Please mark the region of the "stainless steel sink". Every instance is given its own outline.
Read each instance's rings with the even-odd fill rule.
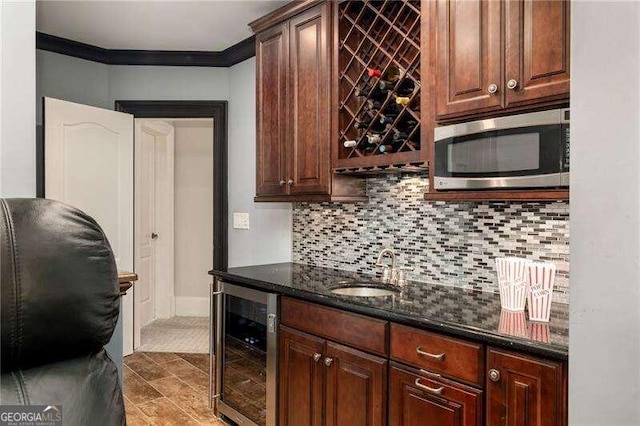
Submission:
[[[331,289],[332,293],[341,295],[361,297],[385,297],[397,295],[400,291],[393,287],[384,285],[377,283],[352,283],[344,285]]]

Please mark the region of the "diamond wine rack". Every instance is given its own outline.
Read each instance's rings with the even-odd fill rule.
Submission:
[[[420,59],[420,1],[396,0],[392,1],[345,1],[338,4],[337,13],[338,54],[337,59],[339,111],[337,123],[338,127],[339,147],[334,158],[334,171],[340,173],[372,174],[401,171],[417,171],[426,169],[426,145],[420,131],[420,96],[421,92]]]

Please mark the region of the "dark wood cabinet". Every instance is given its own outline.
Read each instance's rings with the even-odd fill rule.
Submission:
[[[280,195],[286,193],[286,186],[287,158],[285,148],[287,144],[287,135],[286,128],[288,109],[288,58],[289,50],[288,23],[284,23],[261,32],[256,37],[257,119],[256,123],[257,137],[257,173],[256,190],[258,194],[267,195]]]
[[[279,425],[284,426],[321,426],[323,417],[323,393],[325,378],[324,364],[322,358],[325,345],[325,340],[281,325],[279,340]]]
[[[340,426],[344,425],[357,426],[382,426],[387,424],[386,417],[386,394],[387,360],[379,357],[367,354],[358,350],[331,342],[327,342],[326,356],[325,360],[327,365],[326,394],[326,426]]]
[[[567,420],[566,375],[563,363],[547,361],[518,354],[489,348],[487,359],[487,379],[486,383],[487,403],[486,425],[495,426],[564,426]]]
[[[436,8],[436,24],[432,29],[436,35],[437,45],[434,72],[435,72],[436,114],[439,121],[458,119],[465,116],[481,116],[538,106],[544,106],[567,102],[569,97],[570,0],[504,0],[500,1],[482,0],[438,0]]]
[[[434,374],[430,374],[393,363],[390,367],[389,383],[390,391],[389,407],[390,417],[390,424],[396,426],[482,426],[482,408],[483,402],[482,391],[450,380],[444,379]]]
[[[505,107],[510,107],[545,99],[568,98],[570,82],[569,68],[570,58],[570,2],[554,0],[510,0],[505,3],[506,46],[505,75],[507,86]]]
[[[289,194],[329,193],[329,175],[330,147],[328,143],[330,139],[330,69],[329,24],[331,4],[327,3],[296,16],[289,21],[290,29],[290,71],[291,93],[289,105],[291,116],[290,124],[291,130],[291,139],[289,145],[289,177],[294,182],[289,188]]]
[[[381,325],[386,333],[387,324],[382,321],[344,312],[341,317],[339,311],[285,297],[281,304],[281,317],[279,353],[279,425],[284,426],[324,425],[329,426],[385,426],[387,422],[387,359],[311,334],[316,333],[334,337],[338,340],[349,340],[348,336],[352,335],[351,329],[360,330],[364,320],[374,328]],[[325,329],[334,329],[335,333],[318,333],[317,324],[323,325]],[[375,333],[369,335],[373,341],[386,338]],[[325,316],[333,312],[336,323]],[[377,341],[372,347],[378,347]]]
[[[332,2],[305,1],[293,2],[250,24],[256,35],[257,148],[256,155],[256,201],[353,201],[366,200],[363,180],[343,176],[337,177],[331,173],[331,71],[332,35],[331,30]]]
[[[438,35],[436,79],[437,91],[437,114],[441,117],[502,108],[502,101],[499,91],[502,78],[501,15],[502,3],[497,1],[437,0],[437,21]],[[495,84],[495,91],[491,88]]]

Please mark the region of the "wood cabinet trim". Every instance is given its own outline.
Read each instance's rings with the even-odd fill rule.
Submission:
[[[306,10],[324,2],[324,0],[294,0],[268,14],[261,17],[249,23],[248,25],[254,33],[257,33],[263,31],[292,17]]]

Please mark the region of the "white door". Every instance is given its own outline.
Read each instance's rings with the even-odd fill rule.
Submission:
[[[45,98],[45,197],[63,202],[79,208],[94,218],[103,229],[113,249],[119,270],[134,271],[133,252],[133,121],[132,115],[49,98]],[[124,356],[133,352],[133,300],[129,294],[122,299],[121,319],[124,331],[123,346]]]
[[[174,156],[174,128],[167,122],[155,120],[135,120],[135,221],[136,227],[134,249],[134,261],[138,278],[134,291],[134,348],[141,346],[141,328],[158,318],[166,318],[173,316],[175,301],[173,286],[173,245],[174,235],[173,222],[174,212],[173,208]]]

